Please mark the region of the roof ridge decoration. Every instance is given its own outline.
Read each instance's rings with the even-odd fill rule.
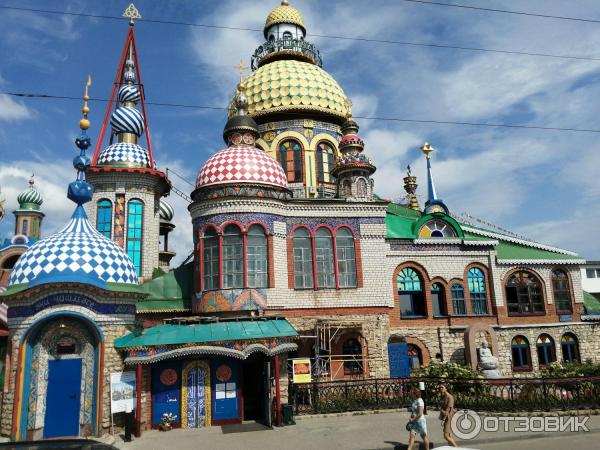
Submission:
[[[152,141],[148,124],[144,88],[142,82],[134,29],[134,19],[141,19],[141,14],[131,3],[122,15],[130,19],[129,26],[115,77],[111,94],[109,99],[92,160],[92,167],[104,166],[113,167],[130,167],[155,170],[156,166],[153,155]],[[102,149],[106,129],[110,125],[111,131],[107,148]],[[144,134],[148,150],[138,144],[138,140]],[[140,103],[140,111],[135,107]],[[117,136],[117,142],[113,142],[115,136]]]

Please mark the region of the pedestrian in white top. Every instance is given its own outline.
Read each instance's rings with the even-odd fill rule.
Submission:
[[[424,415],[424,402],[422,398],[420,390],[416,387],[410,390],[414,400],[411,406],[411,418],[407,426],[409,430],[409,438],[407,450],[411,450],[417,434],[419,434],[423,441],[425,450],[429,450],[429,442],[427,434],[427,428],[426,419]]]

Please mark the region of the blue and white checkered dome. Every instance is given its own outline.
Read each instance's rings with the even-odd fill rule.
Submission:
[[[112,166],[137,167],[150,168],[150,159],[147,150],[137,144],[122,142],[124,143],[115,143],[102,150],[98,158],[97,165],[102,166]]]
[[[120,103],[131,102],[137,104],[140,100],[140,94],[139,90],[137,86],[131,85],[124,85],[119,89],[118,96]]]
[[[164,221],[169,222],[173,219],[174,215],[174,210],[172,206],[166,201],[162,198],[160,201],[159,207],[159,211],[160,219]]]
[[[115,134],[126,133],[130,133],[141,136],[145,128],[145,123],[142,114],[137,109],[128,107],[119,107],[112,113],[110,121],[112,129]]]
[[[62,283],[67,282],[89,284],[105,289],[106,283],[114,283],[137,284],[138,280],[133,263],[124,250],[114,242],[101,234],[91,226],[83,207],[79,205],[75,210],[70,222],[60,231],[32,245],[19,259],[15,265],[10,277],[9,286],[26,284],[30,287],[51,283]]]

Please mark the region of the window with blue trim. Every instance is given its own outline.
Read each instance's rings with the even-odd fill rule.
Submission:
[[[574,334],[570,333],[565,333],[561,338],[561,345],[563,360],[565,362],[571,363],[574,362],[579,362],[580,358],[577,338]]]
[[[414,269],[408,267],[401,270],[397,277],[397,287],[399,299],[400,312],[401,318],[426,317],[425,297],[423,291],[423,284],[421,278]]]
[[[112,201],[104,199],[97,202],[97,214],[96,227],[99,232],[106,237],[110,239],[112,236]]]
[[[451,288],[451,296],[453,312],[453,315],[462,316],[466,315],[466,302],[464,292],[464,288],[459,284],[453,284]]]
[[[143,223],[143,212],[144,206],[142,201],[137,199],[129,200],[128,206],[127,225],[127,253],[133,263],[138,277],[141,273],[142,253]]]
[[[538,362],[540,367],[546,367],[550,365],[556,361],[555,346],[553,339],[549,335],[545,334],[541,334],[538,338],[536,342],[536,346],[538,358]]]
[[[433,283],[431,289],[432,308],[434,317],[442,317],[447,315],[446,308],[444,291],[444,287],[439,283]]]
[[[411,372],[418,369],[422,366],[422,354],[420,349],[416,345],[412,344],[408,344],[408,359],[409,367]]]
[[[476,315],[487,315],[488,313],[487,299],[485,278],[481,269],[477,268],[471,268],[468,273],[468,283],[472,312]]]
[[[526,338],[522,336],[515,336],[511,342],[512,358],[512,362],[513,370],[527,370],[531,369],[531,360],[530,355],[529,344]]]

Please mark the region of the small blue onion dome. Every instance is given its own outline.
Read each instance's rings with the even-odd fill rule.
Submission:
[[[169,222],[173,219],[174,215],[174,210],[172,206],[167,202],[163,199],[160,200],[159,211],[160,219],[164,221]]]
[[[112,113],[110,121],[112,129],[115,134],[130,133],[137,135],[139,137],[144,132],[145,124],[142,114],[137,109],[126,107],[119,107]]]
[[[108,165],[113,166],[136,167],[150,168],[150,159],[147,150],[137,144],[122,142],[124,143],[115,143],[105,148],[99,155],[97,162],[98,166],[104,166]]]
[[[43,199],[40,193],[35,189],[34,184],[33,175],[29,181],[29,187],[24,191],[18,195],[17,200],[19,204],[19,210],[40,210],[40,206],[43,204]]]
[[[10,277],[8,286],[26,284],[30,287],[48,283],[69,282],[90,284],[104,289],[107,283],[114,283],[137,284],[138,280],[134,265],[124,250],[114,242],[98,232],[89,222],[83,206],[78,205],[70,221],[63,229],[47,238],[38,241],[23,253],[15,265]]]
[[[140,100],[140,94],[139,90],[136,86],[132,85],[124,85],[119,89],[118,96],[120,103],[131,102],[137,104]]]

